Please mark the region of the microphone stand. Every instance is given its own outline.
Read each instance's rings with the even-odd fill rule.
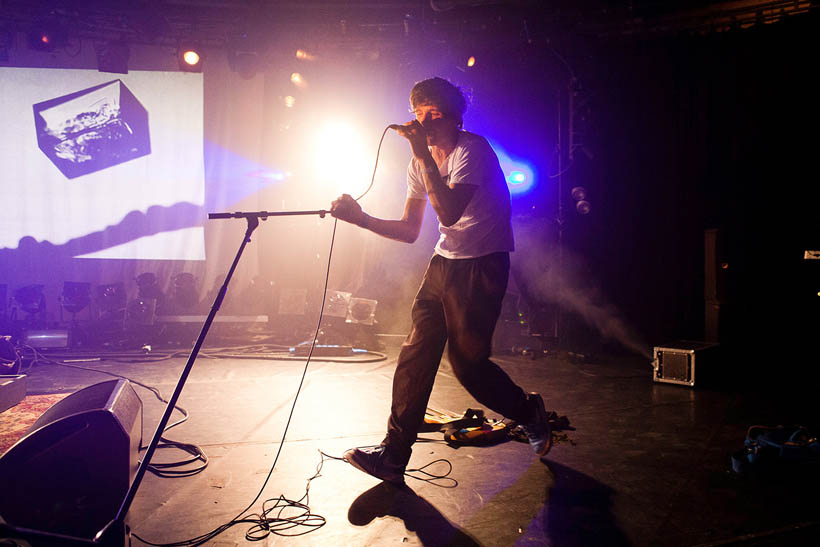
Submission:
[[[212,323],[226,294],[228,285],[246,246],[251,240],[251,235],[259,224],[259,219],[265,220],[269,217],[317,215],[322,219],[329,211],[323,210],[305,211],[271,212],[266,211],[223,213],[208,213],[208,219],[223,219],[244,218],[247,222],[247,228],[232,264],[210,310],[169,401],[137,470],[134,478],[123,500],[115,517],[102,529],[98,532],[92,542],[86,540],[82,543],[110,546],[123,546],[129,533],[124,519],[133,501],[166,426],[169,421],[182,390]],[[57,537],[69,539],[65,536],[46,533],[44,537]]]

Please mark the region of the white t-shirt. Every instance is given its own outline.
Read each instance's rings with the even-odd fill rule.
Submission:
[[[468,184],[478,186],[460,219],[449,228],[439,223],[440,238],[435,248],[436,253],[446,258],[475,258],[499,251],[514,251],[514,242],[511,221],[510,193],[496,155],[485,138],[465,131],[461,131],[455,148],[440,168],[440,174],[447,185]],[[407,182],[408,186],[407,197],[415,199],[428,199],[419,165],[413,157],[408,167]]]

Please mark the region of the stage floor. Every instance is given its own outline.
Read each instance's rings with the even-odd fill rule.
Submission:
[[[442,458],[453,464],[448,479],[426,482],[409,478],[405,491],[382,483],[339,460],[324,460],[320,475],[310,482],[310,512],[327,520],[321,528],[294,527],[281,532],[306,535],[287,538],[270,534],[261,545],[724,545],[803,545],[816,535],[820,501],[816,469],[739,476],[731,472],[730,453],[741,448],[749,425],[807,423],[817,412],[812,401],[759,389],[693,389],[651,382],[651,365],[642,357],[598,357],[578,364],[558,355],[537,358],[509,355],[495,359],[524,389],[542,392],[548,408],[568,417],[575,430],[559,432],[550,455],[540,462],[526,444],[513,441],[482,447],[445,445],[440,434],[428,434],[415,446],[410,467],[419,468]],[[161,478],[147,473],[129,514],[130,527],[137,536],[154,543],[178,542],[203,534],[232,519],[254,500],[275,459],[304,366],[302,361],[200,357],[179,400],[191,418],[166,436],[203,447],[211,462],[201,474],[184,478]],[[324,454],[340,457],[350,447],[377,444],[384,436],[397,348],[390,348],[384,361],[365,363],[314,362],[309,367],[278,462],[251,513],[262,511],[262,501],[280,496],[299,501]],[[98,362],[74,363],[130,377],[170,393],[186,360],[177,358],[149,363]],[[101,373],[37,364],[28,373],[28,393],[66,393],[108,378]],[[456,412],[482,407],[465,392],[443,360],[430,403],[432,408]],[[148,390],[136,387],[145,409],[144,441],[148,441],[164,407]],[[251,524],[237,524],[210,541],[210,545],[243,545]],[[448,464],[438,462],[426,471],[445,474]],[[173,451],[160,450],[155,460],[173,460]]]

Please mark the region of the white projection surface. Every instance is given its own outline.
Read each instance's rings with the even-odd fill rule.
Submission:
[[[0,249],[17,249],[22,238],[31,238],[39,244],[47,242],[77,258],[204,260],[203,82],[201,73],[131,71],[127,74],[107,74],[95,70],[0,68],[0,118],[4,132],[0,144],[0,205]]]

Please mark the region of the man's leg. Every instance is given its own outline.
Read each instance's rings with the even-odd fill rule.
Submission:
[[[452,271],[448,273],[444,294],[444,303],[449,339],[449,358],[455,374],[465,388],[481,403],[492,410],[519,422],[522,426],[532,448],[540,456],[545,456],[551,447],[551,430],[547,414],[541,396],[535,393],[527,394],[509,378],[503,370],[490,360],[492,335],[500,313],[509,275],[509,255],[505,253],[495,253],[481,258],[464,261],[452,261]]]
[[[378,449],[354,449],[345,454],[345,459],[359,469],[379,478],[393,482],[402,482],[404,469],[410,457],[411,449],[423,420],[436,374],[447,338],[443,307],[440,300],[444,282],[442,258],[435,255],[431,260],[413,304],[411,332],[402,346],[393,380],[391,413],[388,423],[387,435]]]
[[[444,294],[444,302],[449,338],[448,356],[455,375],[476,400],[486,407],[511,419],[524,423],[531,421],[533,410],[526,394],[500,367],[490,360],[492,336],[501,311],[502,302],[507,286],[509,267],[509,255],[505,253],[495,253],[476,259],[447,261],[452,271],[448,274]]]

